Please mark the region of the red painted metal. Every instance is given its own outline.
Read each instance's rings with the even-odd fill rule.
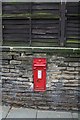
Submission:
[[[33,73],[34,87],[34,91],[41,91],[42,92],[46,90],[46,58],[34,58],[33,61]]]

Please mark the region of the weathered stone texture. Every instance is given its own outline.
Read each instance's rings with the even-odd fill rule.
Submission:
[[[80,71],[80,67],[77,66],[79,65],[78,58],[79,56],[76,57],[75,55],[72,56],[71,54],[69,55],[58,55],[53,53],[53,54],[37,53],[30,54],[25,51],[26,52],[22,52],[18,51],[20,52],[3,52],[3,58],[1,70],[2,74],[2,88],[3,94],[2,96],[3,104],[7,104],[28,107],[42,109],[47,109],[52,110],[50,109],[57,110],[78,110],[78,108],[80,105],[78,100],[79,96],[79,85],[80,85],[79,81],[80,77],[79,75]],[[47,58],[47,75],[46,92],[42,93],[43,92],[34,92],[33,89],[33,80],[32,65],[32,61],[34,57],[43,57]],[[75,56],[75,59],[72,58],[74,58]]]

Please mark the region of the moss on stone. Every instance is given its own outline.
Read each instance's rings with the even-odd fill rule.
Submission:
[[[80,43],[80,41],[78,40],[67,40],[67,43]]]
[[[30,14],[32,13],[19,14],[3,14],[2,17],[5,18],[11,17],[11,18],[15,17],[13,18],[18,17],[23,17],[27,18],[25,17],[38,18],[52,18],[56,19],[60,17],[59,15],[53,15],[52,13],[40,12],[42,13],[38,12],[40,13],[36,13]]]

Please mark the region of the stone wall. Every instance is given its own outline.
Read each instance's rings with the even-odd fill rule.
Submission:
[[[80,107],[79,100],[79,83],[80,75],[79,77],[80,69],[80,62],[79,64],[80,58],[80,53],[62,53],[56,52],[48,53],[50,52],[41,53],[24,51],[15,50],[11,51],[3,51],[2,56],[2,66],[1,70],[2,74],[2,100],[3,104],[7,105],[18,106],[20,107],[21,106],[30,108],[50,110],[78,110],[79,105]],[[33,89],[33,82],[32,65],[32,61],[34,57],[46,57],[47,59],[47,75],[46,92],[34,92]]]

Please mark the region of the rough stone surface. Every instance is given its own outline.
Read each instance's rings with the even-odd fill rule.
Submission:
[[[78,69],[78,57],[75,56],[77,55],[73,55],[73,57],[70,55],[65,55],[64,57],[64,54],[58,55],[54,53],[53,54],[43,53],[42,54],[40,53],[27,54],[27,52],[22,52],[18,51],[20,52],[4,52],[3,55],[3,59],[1,68],[2,76],[2,98],[3,104],[8,105],[17,106],[21,106],[25,107],[42,109],[49,110],[78,110],[78,107],[80,107],[80,104],[78,99],[79,97],[79,81],[80,75],[79,77],[80,70],[80,66]],[[32,59],[35,57],[46,57],[47,59],[47,75],[46,92],[34,92],[33,89],[33,83],[32,64]]]

